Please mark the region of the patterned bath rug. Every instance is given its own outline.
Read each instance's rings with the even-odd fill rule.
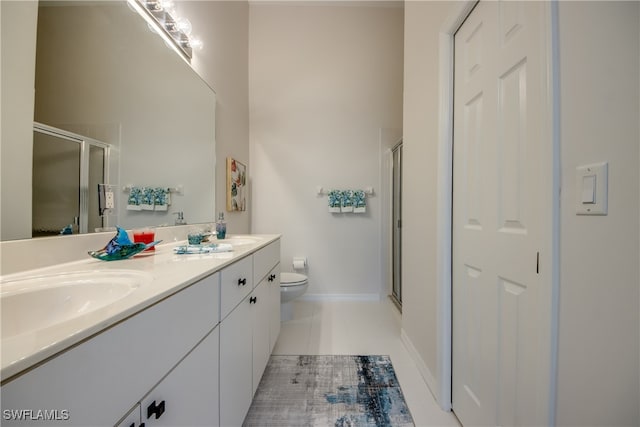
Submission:
[[[244,427],[257,426],[282,427],[331,426],[339,427],[356,426],[414,426],[413,420],[405,401],[389,356],[376,355],[356,356],[347,355],[305,356],[284,356],[276,355],[271,357],[244,422]]]

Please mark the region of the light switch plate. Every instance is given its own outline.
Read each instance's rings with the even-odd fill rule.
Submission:
[[[576,215],[607,215],[608,195],[608,162],[598,163],[576,167]]]

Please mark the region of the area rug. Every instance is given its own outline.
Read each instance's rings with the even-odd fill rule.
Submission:
[[[243,426],[301,427],[306,426],[414,426],[413,421],[395,374],[390,358],[386,356],[375,355],[355,356],[332,355],[322,356],[277,356],[271,356]]]

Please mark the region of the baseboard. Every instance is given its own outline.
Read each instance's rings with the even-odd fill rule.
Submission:
[[[380,294],[308,294],[308,293],[301,296],[298,300],[311,301],[361,301],[363,302],[380,301]]]
[[[437,392],[439,390],[437,381],[425,363],[403,328],[401,330],[401,340],[407,349],[429,389],[437,402],[441,403]]]

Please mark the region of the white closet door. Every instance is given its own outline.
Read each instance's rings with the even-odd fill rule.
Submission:
[[[453,408],[463,425],[547,425],[551,348],[550,318],[551,314],[551,278],[549,265],[539,265],[540,254],[548,260],[551,245],[552,209],[549,198],[552,169],[552,143],[548,129],[550,113],[547,101],[547,28],[548,6],[543,2],[506,2],[480,1],[455,36],[454,122],[453,261]]]

